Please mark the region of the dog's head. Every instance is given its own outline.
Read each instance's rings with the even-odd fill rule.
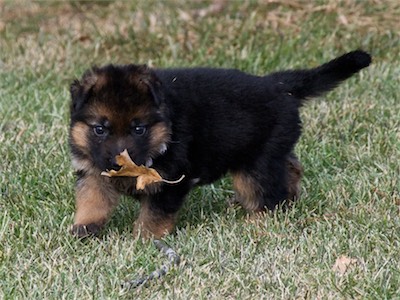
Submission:
[[[161,90],[161,84],[152,70],[146,66],[131,65],[121,66],[109,65],[101,68],[93,68],[85,73],[81,79],[73,82],[70,89],[72,99],[71,106],[71,116],[70,141],[73,163],[76,170],[88,171],[93,169],[106,170],[118,168],[114,157],[126,148],[136,164],[151,164],[153,158],[166,150],[171,133],[168,115]]]

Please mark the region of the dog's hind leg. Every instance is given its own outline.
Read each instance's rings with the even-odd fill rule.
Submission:
[[[238,203],[245,209],[250,212],[255,212],[263,210],[261,198],[262,198],[262,187],[257,179],[253,177],[249,171],[241,170],[241,171],[232,172],[234,191],[235,189],[235,197],[232,203]]]
[[[295,155],[291,153],[284,159],[284,163],[274,160],[268,163],[263,162],[258,164],[255,169],[249,170],[243,170],[232,173],[235,192],[235,201],[242,205],[247,211],[254,212],[262,211],[267,208],[271,210],[281,203],[285,200],[295,200],[299,198],[300,194],[300,182],[303,172],[303,168]]]
[[[301,179],[303,175],[303,168],[300,162],[296,156],[292,153],[288,156],[286,163],[287,168],[288,186],[288,200],[292,200],[294,201],[299,199],[300,197],[300,190],[301,192],[300,183]]]

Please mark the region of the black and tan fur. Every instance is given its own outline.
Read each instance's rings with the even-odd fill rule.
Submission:
[[[301,122],[299,116],[299,108],[308,97],[320,96],[371,63],[371,58],[366,52],[353,51],[314,69],[277,72],[266,76],[254,76],[236,70],[204,68],[182,69],[153,69],[139,65],[110,65],[89,70],[71,85],[71,113],[70,142],[73,166],[77,172],[75,221],[72,231],[79,236],[98,233],[111,216],[121,194],[133,196],[141,202],[141,209],[135,225],[135,232],[139,232],[145,237],[153,236],[158,238],[172,231],[180,208],[186,196],[194,186],[213,182],[228,173],[232,175],[237,202],[250,212],[256,212],[272,209],[286,200],[299,198],[302,166],[292,151],[301,133]],[[160,183],[154,184],[141,191],[135,190],[135,178],[108,178],[100,175],[101,171],[118,168],[114,157],[126,148],[133,160],[139,165],[143,164],[155,168],[165,179],[174,180],[184,174],[186,179],[175,185]]]

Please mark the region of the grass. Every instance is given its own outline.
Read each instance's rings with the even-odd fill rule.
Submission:
[[[398,99],[400,80],[400,25],[400,5],[395,1],[366,0],[362,1],[221,1],[223,8],[200,17],[200,10],[209,7],[209,2],[194,1],[74,2],[5,1],[0,3],[0,276],[1,280],[0,299],[176,299],[349,299],[400,299],[400,259],[398,253],[400,242],[400,182],[400,105]],[[302,110],[304,133],[296,149],[305,169],[301,200],[288,212],[278,211],[258,220],[249,220],[241,209],[228,207],[226,201],[232,194],[230,178],[225,178],[215,184],[195,190],[183,208],[176,232],[166,239],[183,257],[183,264],[163,279],[125,294],[120,294],[119,283],[138,274],[151,272],[165,260],[150,243],[143,243],[132,236],[132,223],[138,211],[137,203],[124,197],[101,238],[81,242],[68,235],[74,212],[73,178],[67,142],[68,136],[69,83],[93,64],[138,62],[163,67],[196,65],[237,68],[251,73],[262,74],[279,69],[315,66],[342,53],[360,47],[373,53],[375,63],[325,97],[308,103]],[[336,261],[343,255],[356,261],[342,275],[332,268]]]

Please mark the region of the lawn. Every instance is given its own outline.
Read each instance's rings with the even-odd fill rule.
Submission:
[[[212,2],[193,1],[43,2],[2,0],[0,4],[0,299],[190,299],[400,299],[400,22],[400,3],[395,0],[332,0],[220,1]],[[138,212],[138,204],[125,197],[100,237],[81,241],[75,239],[68,232],[73,221],[74,205],[74,179],[68,148],[69,84],[91,66],[112,63],[144,63],[156,67],[197,66],[229,67],[260,75],[280,69],[314,67],[345,52],[361,48],[373,54],[373,64],[329,94],[308,103],[302,110],[304,130],[296,151],[305,169],[301,199],[288,211],[277,211],[255,220],[249,219],[243,209],[230,207],[226,202],[233,194],[230,177],[193,191],[181,212],[175,233],[164,239],[181,255],[182,263],[165,277],[126,293],[119,288],[121,282],[152,271],[166,261],[151,243],[145,243],[132,235],[132,224]]]

